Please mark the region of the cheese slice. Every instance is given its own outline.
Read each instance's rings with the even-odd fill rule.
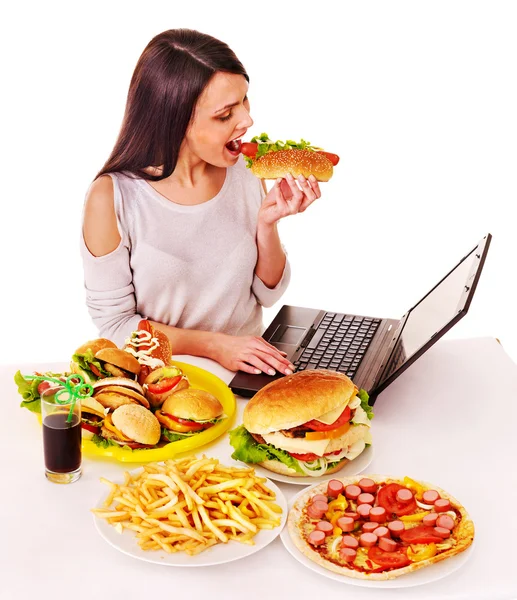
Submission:
[[[262,436],[267,443],[284,450],[297,454],[313,453],[319,456],[323,456],[331,440],[327,439],[319,440],[308,440],[297,438],[289,438],[280,433],[275,432],[270,434],[264,434]]]
[[[358,406],[355,410],[354,417],[353,415],[352,422],[354,424],[361,424],[365,425],[369,427],[371,426],[370,421],[366,413],[362,407]]]
[[[337,408],[330,411],[320,416],[316,420],[322,423],[329,425],[335,422],[341,415],[345,409],[347,404],[346,403],[341,405]]]

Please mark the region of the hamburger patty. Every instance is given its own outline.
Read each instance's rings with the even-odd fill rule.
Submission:
[[[251,436],[254,438],[257,443],[262,444],[266,444],[266,443],[263,437],[258,434],[255,434],[250,432]]]

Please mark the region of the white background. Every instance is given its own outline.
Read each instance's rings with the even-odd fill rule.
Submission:
[[[308,212],[281,222],[280,231],[293,267],[292,284],[278,305],[264,312],[267,325],[283,302],[331,310],[398,318],[426,293],[489,231],[495,236],[470,312],[447,337],[498,336],[508,353],[517,360],[515,205],[517,194],[517,3],[504,1],[282,2],[167,2],[19,2],[2,12],[0,49],[3,92],[0,96],[2,231],[0,236],[2,341],[0,363],[66,360],[79,344],[97,335],[85,306],[81,264],[78,246],[82,205],[87,188],[113,148],[123,114],[130,77],[141,52],[153,36],[166,29],[188,26],[221,38],[233,48],[250,75],[250,101],[255,125],[250,135],[266,131],[273,139],[304,138],[342,157],[331,182],[322,185],[323,197]]]

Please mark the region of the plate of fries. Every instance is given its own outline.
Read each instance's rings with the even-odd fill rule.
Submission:
[[[288,510],[286,500],[279,488],[268,479],[258,476],[252,467],[223,466],[218,459],[212,458],[191,456],[185,458],[144,465],[141,469],[125,473],[123,482],[117,483],[101,478],[101,482],[109,486],[108,496],[104,495],[92,510],[96,526],[101,536],[118,550],[132,557],[149,562],[171,566],[192,567],[215,565],[239,559],[259,551],[275,539],[285,525]]]

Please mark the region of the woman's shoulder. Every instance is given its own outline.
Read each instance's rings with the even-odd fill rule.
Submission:
[[[94,180],[90,186],[86,196],[84,211],[83,226],[84,242],[94,256],[102,256],[114,250],[120,242],[120,235],[118,230],[114,202],[114,187],[113,178],[109,175],[102,175]]]

